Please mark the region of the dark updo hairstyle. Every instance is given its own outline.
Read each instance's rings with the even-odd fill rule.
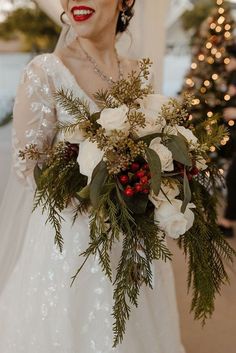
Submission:
[[[118,19],[116,31],[116,34],[124,32],[127,28],[128,27],[131,20],[134,14],[133,9],[135,2],[135,0],[134,0],[132,5],[130,6],[129,6],[126,4],[127,0],[122,0],[122,3],[124,10],[123,13],[122,11],[120,13]],[[124,23],[122,20],[122,13],[126,16],[127,16],[127,20],[125,24]]]

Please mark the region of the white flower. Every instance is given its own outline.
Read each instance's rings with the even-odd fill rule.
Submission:
[[[158,155],[161,161],[162,171],[172,171],[174,168],[173,159],[171,151],[165,146],[161,143],[161,139],[158,137],[154,139],[151,142],[149,147],[155,151]]]
[[[185,212],[181,214],[182,201],[176,199],[171,201],[171,203],[167,201],[163,201],[160,205],[158,209],[155,209],[155,218],[159,223],[160,228],[170,237],[177,239],[181,235],[185,234],[192,226],[194,221],[194,213],[190,210],[196,206],[192,203],[188,204]]]
[[[169,99],[167,97],[157,94],[150,94],[142,100],[140,102],[140,111],[145,114],[146,122],[145,120],[146,126],[143,128],[139,127],[136,129],[136,133],[137,133],[139,137],[143,137],[143,136],[155,133],[157,133],[161,132],[164,127],[166,126],[166,122],[164,118],[160,117],[159,115],[161,111],[161,107],[168,102]]]
[[[90,182],[92,174],[94,169],[102,159],[104,154],[104,152],[99,149],[98,148],[96,143],[93,143],[88,140],[84,140],[86,141],[81,142],[79,148],[79,154],[77,160],[78,163],[80,167],[80,173],[88,177],[88,183]]]
[[[111,134],[112,130],[124,131],[124,132],[128,131],[130,126],[128,120],[127,121],[128,107],[125,105],[123,105],[117,108],[107,108],[103,110],[102,111],[100,117],[97,121],[106,131],[107,135]]]
[[[163,131],[164,134],[171,135],[177,135],[178,133],[178,131],[176,127],[175,126],[167,125],[166,125]]]
[[[193,134],[191,130],[186,128],[185,127],[176,125],[176,127],[179,133],[185,137],[188,142],[190,146],[190,150],[196,148],[198,144],[198,140],[197,137]]]
[[[196,163],[196,167],[200,170],[204,170],[208,168],[207,162],[206,161],[203,157],[199,157],[198,159],[197,157]]]
[[[149,196],[149,200],[153,203],[156,208],[158,208],[162,202],[163,201],[171,201],[177,197],[175,196],[178,196],[180,192],[178,187],[177,184],[166,184],[162,183],[161,185],[161,189],[158,195],[155,195],[153,191],[152,190]]]
[[[67,141],[72,144],[78,144],[85,140],[84,132],[78,126],[73,130],[75,131],[63,131],[62,134],[62,138],[66,141]]]

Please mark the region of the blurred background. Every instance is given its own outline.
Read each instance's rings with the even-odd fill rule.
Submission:
[[[216,0],[145,0],[136,0],[141,3],[137,17],[136,24],[131,29],[132,37],[137,38],[143,35],[144,27],[140,26],[143,14],[152,14],[156,26],[153,34],[153,26],[144,30],[149,30],[150,42],[145,49],[145,55],[155,55],[159,74],[157,78],[157,86],[159,91],[169,96],[177,96],[189,91],[195,95],[193,118],[197,120],[201,116],[208,120],[216,113],[222,115],[225,108],[232,98],[228,93],[229,77],[226,66],[231,62],[227,47],[235,42],[236,1]],[[11,159],[11,134],[12,108],[20,75],[24,67],[34,56],[44,52],[51,52],[54,48],[61,30],[60,26],[59,15],[61,11],[58,0],[37,1],[29,0],[0,0],[0,201],[7,182]],[[203,329],[200,323],[195,322],[189,311],[191,296],[186,294],[186,268],[183,256],[172,241],[169,245],[175,254],[174,261],[174,268],[183,338],[187,353],[236,353],[236,275],[235,267],[228,268],[231,278],[231,287],[225,287],[221,295],[216,299],[216,311],[212,318]],[[221,141],[221,149],[217,150],[213,145],[210,157],[215,159],[224,177],[232,155],[232,146],[235,142],[235,122],[234,117],[226,122],[222,119],[220,123],[225,124],[228,128],[231,135],[228,139]],[[226,191],[220,184],[223,202]],[[228,240],[236,247],[235,237]],[[144,48],[145,43],[141,43],[139,47]],[[219,205],[219,213],[223,206]]]

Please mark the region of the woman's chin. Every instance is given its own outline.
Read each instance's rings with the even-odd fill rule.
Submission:
[[[82,24],[75,24],[73,26],[78,38],[91,39],[95,37],[97,37],[97,30],[93,27],[95,26],[90,26]]]

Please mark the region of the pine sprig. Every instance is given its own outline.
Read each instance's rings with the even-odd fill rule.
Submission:
[[[71,91],[62,89],[61,87],[61,89],[57,91],[54,97],[57,103],[70,115],[80,122],[88,120],[90,116],[90,111],[88,102],[78,97],[74,97],[73,93]]]
[[[224,239],[216,223],[216,213],[211,211],[213,209],[206,206],[214,204],[215,200],[203,186],[196,181],[192,186],[194,189],[194,202],[196,206],[195,215],[195,221],[193,227],[179,239],[179,246],[183,249],[188,261],[188,289],[192,288],[193,294],[191,309],[194,313],[196,319],[200,319],[204,325],[207,318],[211,316],[214,310],[214,302],[216,294],[219,293],[222,285],[228,282],[228,277],[224,267],[224,260],[231,262],[235,259],[236,253]]]
[[[126,206],[121,206],[122,202],[119,197],[121,204],[120,206],[121,214],[119,221],[120,226],[123,231],[123,239],[122,252],[118,266],[114,283],[114,301],[113,312],[112,314],[114,318],[113,330],[114,334],[114,347],[122,342],[127,320],[129,320],[131,310],[130,305],[138,306],[138,300],[140,289],[143,284],[152,288],[152,277],[153,275],[151,267],[153,260],[159,260],[160,258],[166,261],[171,258],[171,253],[164,243],[164,239],[159,238],[159,229],[152,216],[149,218],[146,214],[146,217],[139,216],[134,218]]]
[[[137,305],[137,298],[139,294],[140,288],[142,282],[139,278],[136,268],[138,265],[137,260],[138,256],[137,247],[134,243],[134,239],[127,234],[124,238],[123,242],[121,259],[117,268],[117,273],[116,278],[114,284],[115,286],[113,296],[114,299],[113,312],[112,314],[114,318],[113,330],[114,334],[114,347],[122,342],[126,327],[126,323],[130,316],[131,309],[127,299],[128,299],[133,303]]]
[[[72,198],[76,197],[76,193],[82,189],[86,184],[87,178],[80,174],[79,167],[76,161],[77,156],[74,150],[70,149],[70,145],[61,143],[52,150],[48,157],[47,164],[45,164],[40,168],[36,165],[35,177],[37,173],[36,181],[37,185],[37,189],[35,195],[33,212],[37,207],[42,207],[42,213],[47,213],[46,223],[51,224],[55,232],[55,242],[62,253],[63,247],[63,239],[61,229],[61,224],[63,220],[61,214],[64,209],[69,206]],[[80,205],[80,209],[82,209],[82,205]]]
[[[99,90],[94,94],[94,98],[96,102],[100,109],[109,108],[115,108],[119,107],[120,103],[114,99],[114,97],[110,94],[109,90]]]

